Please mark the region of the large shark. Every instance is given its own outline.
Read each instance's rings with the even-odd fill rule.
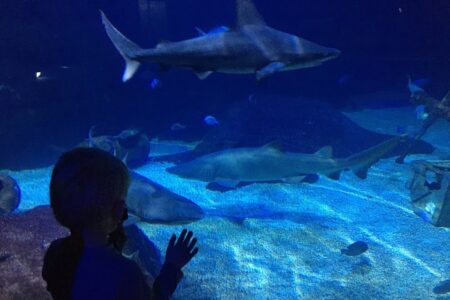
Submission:
[[[351,169],[358,177],[363,179],[367,177],[368,169],[385,155],[393,150],[401,142],[405,140],[405,136],[399,136],[388,140],[368,149],[344,159],[338,159],[332,158],[332,148],[327,146],[312,154],[284,152],[272,144],[257,148],[241,148],[229,149],[209,154],[167,169],[167,171],[184,178],[195,179],[208,182],[215,182],[230,187],[235,186],[240,182],[259,182],[284,180],[289,181],[300,181],[309,174],[322,174],[334,179],[339,179],[340,171]]]
[[[267,25],[255,7],[251,0],[237,0],[237,21],[235,27],[229,30],[224,30],[214,34],[206,34],[199,37],[177,42],[161,42],[153,49],[143,49],[127,38],[112,25],[103,12],[100,13],[107,33],[114,45],[126,62],[126,67],[122,78],[125,82],[132,77],[142,62],[159,63],[164,70],[169,67],[176,67],[192,69],[200,79],[204,79],[214,72],[239,74],[246,73],[255,73],[258,80],[265,78],[277,72],[292,70],[316,66],[328,60],[335,58],[340,54],[339,50],[322,46],[294,35],[283,32],[272,28]]]
[[[138,217],[143,221],[150,223],[175,224],[184,224],[199,220],[204,217],[204,212],[198,205],[186,198],[174,193],[157,183],[135,172],[130,170],[130,175],[131,179],[126,200],[127,207],[130,213]]]

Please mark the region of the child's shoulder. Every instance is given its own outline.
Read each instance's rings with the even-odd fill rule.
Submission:
[[[45,254],[45,259],[50,259],[53,257],[58,256],[62,254],[66,248],[68,243],[69,243],[69,237],[63,237],[65,238],[60,238],[51,242]]]

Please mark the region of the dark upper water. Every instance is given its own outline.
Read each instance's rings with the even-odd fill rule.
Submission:
[[[114,134],[125,128],[134,127],[141,129],[150,136],[171,137],[170,126],[176,122],[188,125],[190,130],[178,137],[187,140],[200,139],[210,129],[201,122],[205,115],[213,115],[223,119],[230,107],[248,100],[249,95],[271,95],[327,101],[333,108],[355,108],[354,98],[382,91],[388,95],[386,99],[357,103],[357,108],[408,105],[408,93],[406,89],[406,76],[430,79],[426,89],[439,98],[449,89],[450,54],[450,2],[443,0],[426,1],[385,0],[372,2],[315,0],[296,1],[288,0],[255,0],[256,5],[268,24],[275,28],[294,34],[323,45],[340,49],[343,53],[340,57],[319,67],[277,74],[258,86],[253,75],[233,75],[215,74],[201,82],[191,71],[173,70],[157,75],[162,85],[157,89],[151,89],[150,82],[157,74],[157,67],[150,64],[144,65],[130,82],[123,84],[120,80],[124,63],[106,35],[100,20],[99,8],[103,10],[118,28],[141,46],[152,47],[162,40],[176,41],[197,36],[196,26],[206,30],[221,25],[234,26],[234,1],[222,0],[213,1],[199,0],[180,1],[170,0],[99,1],[93,0],[68,1],[60,0],[27,1],[23,0],[1,0],[0,5],[0,83],[4,87],[0,93],[0,168],[24,168],[50,164],[54,159],[59,149],[67,149],[86,137],[91,126],[95,124],[98,134]],[[166,12],[156,12],[144,8],[155,2],[166,3]],[[50,80],[35,80],[38,70]]]

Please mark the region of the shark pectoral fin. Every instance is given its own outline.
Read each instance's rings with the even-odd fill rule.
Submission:
[[[338,172],[332,172],[334,173],[327,174],[327,177],[334,180],[339,180],[340,178],[340,171],[336,171]]]
[[[273,62],[261,69],[256,72],[256,77],[258,81],[259,81],[268,77],[277,72],[282,70],[285,66],[285,64],[281,62]]]
[[[126,62],[125,70],[122,77],[122,81],[125,82],[132,78],[132,77],[136,72],[138,69],[140,65],[140,62],[134,60],[128,59],[128,58],[124,56],[125,64]]]
[[[231,180],[218,180],[220,181],[216,181],[216,183],[223,187],[230,188],[236,188],[239,183],[239,181]]]
[[[317,156],[324,158],[332,158],[333,154],[333,148],[330,146],[326,146],[320,149],[317,152],[313,153]]]
[[[213,73],[213,71],[209,71],[199,72],[197,71],[195,72],[197,76],[200,80],[204,80],[205,79]]]
[[[307,176],[300,175],[298,176],[297,176],[285,178],[282,180],[283,182],[291,184],[295,184],[302,183],[303,181],[306,177]]]

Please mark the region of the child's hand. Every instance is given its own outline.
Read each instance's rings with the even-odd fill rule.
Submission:
[[[196,238],[190,239],[194,236],[192,231],[187,232],[184,228],[176,242],[176,236],[174,233],[170,240],[166,252],[165,262],[171,264],[180,269],[188,263],[198,252],[198,248],[194,248],[196,244],[197,240]]]

